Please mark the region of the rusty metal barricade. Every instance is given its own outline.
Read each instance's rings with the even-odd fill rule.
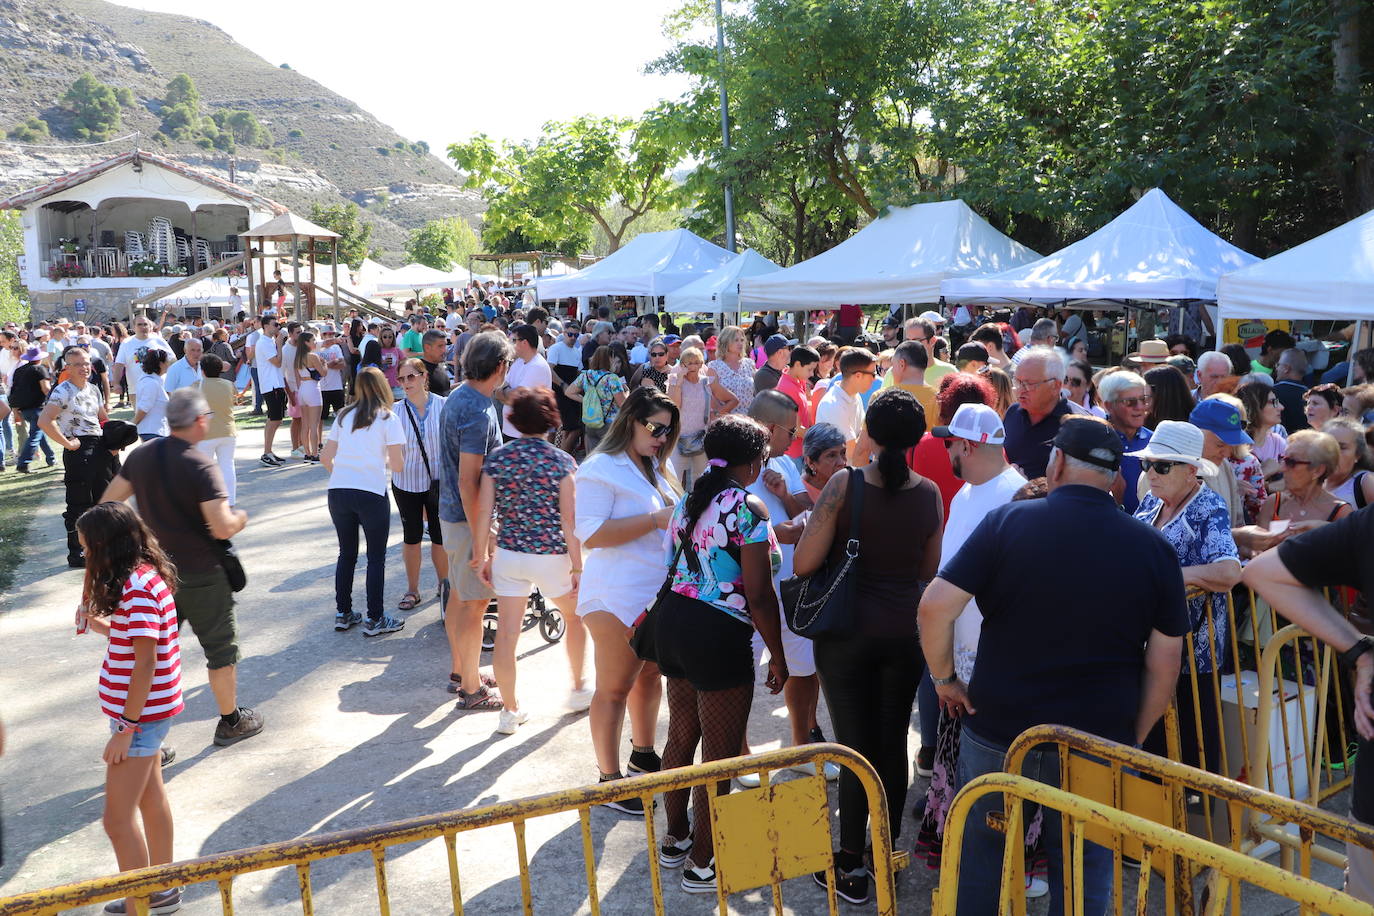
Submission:
[[[1094,842],[1114,850],[1109,883],[1114,914],[1121,914],[1128,907],[1137,914],[1159,911],[1150,896],[1162,884],[1165,914],[1177,913],[1172,875],[1211,872],[1206,887],[1205,912],[1219,916],[1230,903],[1232,911],[1239,913],[1239,892],[1247,886],[1271,893],[1301,908],[1302,914],[1327,913],[1337,916],[1368,916],[1370,905],[1309,878],[1254,859],[1242,853],[1100,801],[1055,788],[1021,775],[993,773],[980,776],[963,787],[952,803],[945,830],[940,883],[932,895],[932,916],[981,916],[960,903],[958,892],[963,843],[973,805],[988,794],[1000,794],[1005,805],[1004,827],[1008,840],[1004,846],[996,912],[1005,916],[1024,916],[1027,907],[1024,891],[1024,859],[1020,838],[1025,823],[1024,804],[1040,805],[1047,817],[1064,816],[1064,881],[1060,892],[1065,914],[1084,916],[1084,844]],[[1121,848],[1129,840],[1141,850],[1139,875],[1132,876],[1123,868]],[[1153,880],[1152,870],[1159,869],[1165,877],[1163,882]]]
[[[1308,804],[1064,726],[1038,726],[1020,734],[1007,751],[1005,771],[1020,775],[1027,755],[1034,749],[1055,746],[1060,761],[1060,783],[1067,791],[1198,836],[1198,819],[1216,820],[1220,828],[1209,840],[1251,856],[1265,842],[1279,845],[1282,869],[1311,879],[1314,861],[1344,868],[1346,859],[1341,846],[1374,850],[1374,828]],[[1122,854],[1140,859],[1138,844],[1128,839],[1123,843]]]
[[[351,854],[369,853],[373,862],[378,909],[382,916],[391,914],[386,851],[394,846],[444,838],[454,916],[464,916],[456,838],[459,833],[506,824],[513,827],[518,855],[522,914],[535,913],[525,827],[532,819],[577,811],[579,816],[590,913],[596,916],[601,912],[590,810],[603,803],[634,798],[641,799],[654,915],[665,913],[653,796],[669,790],[708,786],[753,772],[762,776],[759,788],[718,796],[708,791],[712,835],[716,848],[717,898],[721,916],[728,914],[728,895],[768,885],[776,914],[783,913],[781,882],[819,872],[826,873],[829,914],[837,915],[830,809],[822,765],[830,761],[853,772],[866,792],[872,844],[874,889],[879,916],[896,916],[894,873],[906,860],[893,855],[885,794],[874,768],[854,750],[828,743],[806,745],[664,771],[485,806],[273,844],[109,876],[0,899],[0,916],[50,916],[77,907],[135,896],[137,916],[147,916],[147,896],[165,889],[200,883],[216,883],[223,916],[234,914],[233,880],[241,875],[290,866],[296,870],[303,915],[314,916],[310,863]],[[770,772],[810,764],[815,775],[780,782],[769,780]]]

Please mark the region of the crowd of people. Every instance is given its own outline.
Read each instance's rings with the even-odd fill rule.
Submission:
[[[235,404],[264,417],[261,465],[320,464],[337,541],[334,629],[376,637],[401,630],[429,587],[421,584],[425,537],[451,658],[439,680],[462,712],[497,712],[495,730],[513,735],[525,721],[514,649],[532,591],[565,615],[569,711],[589,710],[590,764],[604,780],[746,752],[756,686],[784,696],[794,745],[824,740],[817,713],[823,697],[835,737],[872,761],[886,792],[892,837],[900,837],[910,784],[907,736],[914,710],[920,727],[917,852],[937,868],[945,814],[959,785],[1001,766],[1006,747],[1025,727],[1051,721],[1160,751],[1159,719],[1176,692],[1183,716],[1194,695],[1179,688],[1184,635],[1191,633],[1199,671],[1210,672],[1227,626],[1225,593],[1240,582],[1244,563],[1286,584],[1270,548],[1308,585],[1356,575],[1320,565],[1307,543],[1371,523],[1374,349],[1353,353],[1353,387],[1325,381],[1287,332],[1271,331],[1254,360],[1243,348],[1201,352],[1190,338],[1145,340],[1117,366],[1092,367],[1089,322],[1077,313],[984,314],[980,308],[887,319],[872,338],[844,310],[817,334],[801,337],[772,314],[744,326],[682,325],[654,314],[617,322],[607,307],[582,321],[477,288],[459,293],[441,313],[309,322],[269,313],[228,322],[134,319],[131,331],[62,322],[0,331],[0,373],[8,393],[6,442],[21,473],[63,451],[69,565],[85,571],[78,625],[110,635],[100,698],[111,725],[106,826],[123,869],[170,860],[170,816],[156,760],[167,756],[165,723],[180,711],[178,625],[189,622],[204,655],[220,714],[213,741],[228,745],[260,733],[264,717],[237,702],[234,597],[245,575],[229,541],[249,523],[237,500]],[[853,556],[854,593],[844,630],[806,640],[784,621],[780,583],[841,562]],[[714,894],[716,879],[705,789],[668,793],[661,864],[683,867],[683,889]],[[868,900],[867,803],[856,776],[825,770],[840,782],[836,890],[850,903]],[[994,912],[1004,843],[976,808],[961,871],[961,911]],[[1060,893],[1059,819],[1043,817],[1028,845],[1027,894]],[[384,602],[393,501],[400,519],[405,592],[394,608]],[[1087,844],[1085,893],[1090,903],[1106,900],[1104,850]],[[1216,762],[1214,727],[1182,747],[1185,762]],[[490,674],[481,668],[483,621],[494,601],[497,621]],[[359,548],[365,553],[365,614],[353,610]],[[1032,754],[1026,770],[1055,783],[1058,762]],[[1031,570],[1059,569],[1071,557],[1077,588]],[[290,456],[273,451],[281,423],[289,421]],[[657,724],[665,692],[669,722],[660,757]],[[630,798],[609,807],[642,816],[642,802]],[[109,418],[123,405],[134,409],[131,424]],[[1351,641],[1332,623],[1333,645]],[[180,897],[153,901],[170,913]]]

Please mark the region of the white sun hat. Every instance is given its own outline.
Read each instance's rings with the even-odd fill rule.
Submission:
[[[1188,463],[1197,468],[1200,475],[1208,477],[1214,476],[1218,471],[1217,465],[1201,456],[1205,440],[1202,429],[1188,422],[1166,420],[1159,423],[1150,440],[1143,449],[1125,454],[1131,457]]]

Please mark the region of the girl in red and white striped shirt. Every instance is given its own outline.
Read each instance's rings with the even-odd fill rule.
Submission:
[[[173,716],[182,711],[178,622],[172,590],[177,580],[175,569],[135,512],[123,502],[104,502],[83,513],[76,527],[86,558],[83,602],[75,615],[78,634],[90,629],[109,638],[99,680],[99,702],[110,723],[111,736],[102,756],[107,765],[104,823],[121,871],[172,862],[173,820],[161,773],[161,748]],[[180,889],[170,889],[152,896],[149,909],[155,914],[176,912],[180,905]],[[135,912],[132,898],[107,904],[105,913]]]

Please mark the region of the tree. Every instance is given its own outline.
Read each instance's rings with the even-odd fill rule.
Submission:
[[[214,123],[237,144],[253,147],[262,148],[271,146],[273,142],[272,135],[256,118],[250,111],[235,109],[217,109],[211,116]]]
[[[63,104],[73,115],[72,128],[76,137],[82,140],[99,141],[111,138],[120,125],[121,115],[121,105],[113,88],[103,83],[87,72],[76,79],[63,96]]]
[[[465,143],[451,144],[447,155],[468,175],[466,187],[480,188],[489,205],[485,218],[488,237],[504,237],[517,232],[536,246],[552,248],[586,242],[594,226],[606,236],[610,251],[618,250],[630,226],[650,212],[672,208],[676,202],[671,172],[684,152],[673,125],[665,119],[666,108],[646,113],[640,120],[584,116],[571,121],[547,123],[538,142],[506,143],[499,148],[485,135],[477,135]],[[623,216],[612,218],[612,207],[623,207]]]
[[[339,234],[338,247],[340,261],[356,269],[374,252],[370,245],[373,226],[362,219],[357,204],[351,202],[331,205],[312,204],[309,220]],[[325,263],[329,263],[328,256],[324,256]]]
[[[447,270],[456,264],[465,264],[469,255],[479,251],[481,247],[477,234],[467,222],[459,218],[446,218],[428,222],[412,232],[406,244],[405,251],[407,261],[424,264],[439,270]]]
[[[18,272],[18,256],[23,253],[23,238],[20,214],[16,211],[2,211],[0,215],[0,322],[14,321],[20,323],[29,320],[30,308],[27,291],[21,282]]]
[[[9,139],[25,143],[39,142],[49,138],[50,130],[46,121],[36,116],[31,116],[24,121],[12,127],[6,134]]]
[[[161,128],[164,133],[176,140],[194,141],[202,134],[202,118],[200,110],[200,97],[192,79],[187,74],[183,73],[174,77],[167,85],[161,111],[162,123]]]

